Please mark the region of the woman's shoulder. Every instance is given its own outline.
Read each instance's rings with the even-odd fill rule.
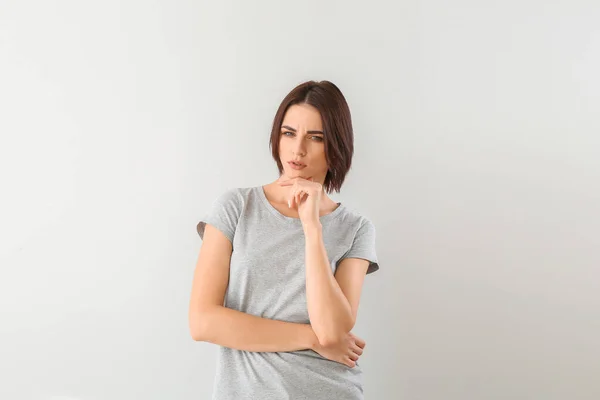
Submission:
[[[370,220],[369,211],[364,209],[357,205],[346,201],[341,204],[344,206],[343,213],[346,217],[360,221],[365,221]]]
[[[226,202],[235,202],[242,203],[256,187],[229,187],[222,190],[218,193],[216,197],[217,201]]]
[[[243,192],[239,188],[235,187],[228,187],[230,188],[223,189],[215,194],[213,194],[212,207],[215,208],[220,208],[228,210],[239,210],[242,208],[245,201]]]
[[[374,228],[373,222],[369,215],[368,211],[363,211],[359,210],[356,206],[344,202],[344,208],[338,220],[345,225],[351,225],[356,227],[356,229],[363,227]]]

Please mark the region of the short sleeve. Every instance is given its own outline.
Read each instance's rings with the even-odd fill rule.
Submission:
[[[200,220],[197,225],[197,232],[203,241],[206,224],[212,225],[222,232],[233,244],[233,241],[241,208],[241,201],[240,194],[234,189],[230,189],[218,196],[212,203],[209,209]]]
[[[364,218],[363,222],[356,233],[351,248],[344,254],[340,260],[346,258],[360,258],[369,261],[369,265],[366,273],[369,274],[379,270],[379,266],[376,251],[376,232],[374,224],[367,218]]]

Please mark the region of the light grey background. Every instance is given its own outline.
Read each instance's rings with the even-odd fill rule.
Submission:
[[[216,346],[192,341],[188,332],[187,312],[193,269],[201,242],[194,227],[216,196],[228,187],[262,185],[278,177],[267,146],[270,124],[280,100],[294,85],[309,79],[331,79],[345,93],[353,114],[356,146],[355,163],[341,194],[331,195],[371,217],[377,228],[381,270],[366,279],[356,332],[368,341],[363,359],[366,399],[600,399],[600,112],[600,7],[597,1],[406,1],[402,2],[282,1],[0,1],[0,272],[0,399],[208,399],[212,388]]]

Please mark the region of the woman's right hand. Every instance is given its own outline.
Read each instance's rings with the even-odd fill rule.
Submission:
[[[366,343],[364,340],[356,336],[350,332],[348,332],[339,341],[327,346],[323,346],[318,342],[313,350],[329,360],[335,361],[346,365],[351,368],[355,368],[357,359],[362,355]]]

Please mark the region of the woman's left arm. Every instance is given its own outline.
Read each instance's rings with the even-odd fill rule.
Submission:
[[[338,265],[335,276],[332,272],[323,239],[322,227],[319,216],[319,208],[323,187],[321,183],[299,177],[295,177],[287,179],[282,176],[278,181],[279,185],[285,187],[290,187],[288,205],[298,209],[305,236],[306,292],[308,312],[311,326],[321,345],[326,347],[342,340],[345,336],[354,326],[357,314],[360,293],[369,263],[366,259],[348,257],[342,260]]]
[[[317,222],[304,225],[305,240],[306,284],[307,306],[311,325],[321,345],[326,346],[340,339],[354,327],[356,319],[361,291],[369,262],[363,259],[355,258],[345,258],[338,265],[335,276],[332,272],[324,243],[321,224]]]

